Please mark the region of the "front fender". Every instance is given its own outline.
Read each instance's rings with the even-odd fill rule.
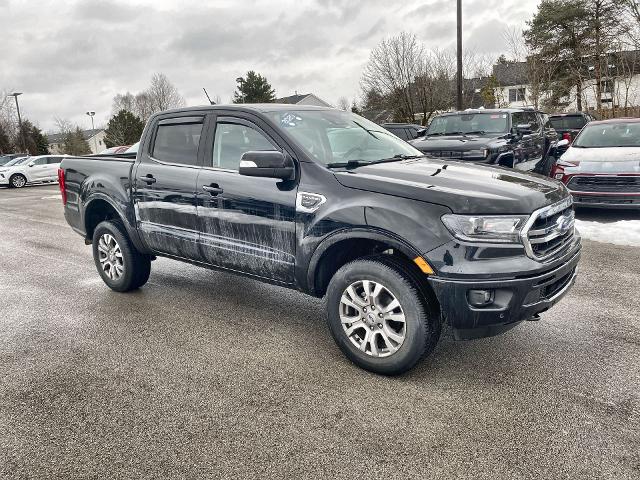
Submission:
[[[371,240],[383,242],[403,253],[407,257],[413,259],[421,254],[416,248],[394,233],[377,228],[365,227],[357,227],[353,228],[347,228],[333,232],[323,239],[316,247],[309,261],[306,274],[307,291],[316,292],[315,275],[320,261],[325,253],[333,246],[342,241],[356,239]]]

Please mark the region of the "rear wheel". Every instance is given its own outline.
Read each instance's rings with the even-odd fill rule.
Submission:
[[[326,304],[329,327],[337,344],[346,356],[358,366],[376,373],[391,375],[404,373],[414,366],[434,349],[440,334],[439,318],[429,313],[429,308],[413,277],[395,261],[385,259],[384,255],[350,262],[337,271],[328,286]]]
[[[93,250],[94,260],[99,273],[105,283],[114,291],[124,292],[136,289],[145,284],[149,278],[151,261],[149,256],[139,253],[127,235],[124,227],[120,221],[104,221],[99,224],[94,231],[93,240]]]
[[[21,174],[14,174],[10,179],[10,186],[14,188],[21,188],[25,186],[27,182],[27,180],[25,176]]]

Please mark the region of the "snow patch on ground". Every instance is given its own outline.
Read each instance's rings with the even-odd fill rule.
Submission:
[[[640,247],[640,220],[622,220],[606,223],[607,222],[589,221],[576,219],[575,225],[583,238],[599,242],[620,245],[636,246]]]

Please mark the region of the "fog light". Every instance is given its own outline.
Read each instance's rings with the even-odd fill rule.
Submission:
[[[555,175],[555,179],[562,180],[563,176],[563,174],[561,173],[556,173]]]
[[[478,290],[474,289],[468,291],[468,300],[471,305],[475,307],[483,307],[493,303],[494,299],[494,290]]]

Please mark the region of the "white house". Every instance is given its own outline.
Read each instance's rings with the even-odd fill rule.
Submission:
[[[332,105],[311,93],[307,94],[298,94],[297,92],[293,95],[276,99],[275,103],[293,104],[300,105],[308,105],[326,107],[333,107]]]
[[[640,107],[640,50],[610,53],[607,64],[603,69],[601,84],[601,101],[603,109],[622,109],[626,107]],[[493,74],[499,86],[494,91],[497,106],[517,108],[527,106],[533,106],[532,88],[528,81],[528,68],[526,62],[510,62],[493,65]],[[597,93],[596,82],[593,78],[594,74],[594,66],[586,65],[584,75],[585,79],[582,84],[582,110],[593,110],[597,108],[596,97]],[[575,86],[566,100],[565,111],[577,110],[576,93]],[[546,96],[543,91],[542,97]]]
[[[91,129],[82,131],[83,137],[88,143],[92,154],[98,153],[105,149],[106,147],[104,143],[105,131],[104,129]],[[56,134],[52,134],[47,136],[49,151],[52,154],[61,154],[64,142],[64,134],[60,133]]]

